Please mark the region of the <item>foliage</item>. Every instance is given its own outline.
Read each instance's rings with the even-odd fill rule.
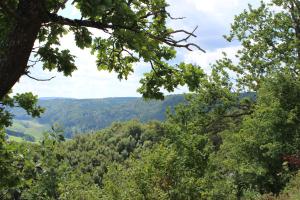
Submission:
[[[182,63],[177,68],[177,65],[171,66],[167,61],[175,58],[176,54],[175,48],[186,48],[187,50],[198,49],[204,51],[196,44],[187,42],[190,37],[196,37],[195,33],[184,30],[173,30],[165,24],[167,20],[174,19],[166,9],[168,5],[165,0],[155,0],[147,1],[141,0],[135,1],[119,0],[111,1],[113,0],[97,1],[99,0],[85,1],[77,0],[72,2],[72,7],[80,12],[80,19],[71,19],[58,15],[58,10],[64,10],[67,2],[62,0],[44,0],[31,3],[29,1],[9,0],[5,0],[0,5],[1,16],[0,21],[1,30],[3,29],[2,36],[0,41],[4,48],[1,51],[9,63],[10,48],[16,48],[12,45],[7,47],[4,43],[10,43],[12,39],[11,36],[19,34],[14,27],[29,25],[35,28],[36,32],[31,32],[30,28],[23,30],[31,41],[37,40],[39,46],[35,47],[30,47],[29,52],[20,52],[20,55],[24,56],[24,62],[29,63],[25,66],[21,66],[25,72],[24,74],[16,74],[18,78],[25,74],[29,76],[29,70],[38,62],[42,62],[43,69],[60,71],[66,76],[71,76],[76,69],[75,58],[68,49],[57,48],[60,44],[60,38],[67,33],[71,33],[74,35],[75,43],[81,49],[89,48],[92,54],[96,54],[97,58],[97,65],[99,70],[115,71],[120,79],[127,79],[129,74],[133,72],[133,64],[139,61],[143,61],[151,65],[152,71],[141,81],[142,85],[139,91],[146,97],[164,98],[160,88],[172,91],[179,85],[187,84],[191,89],[195,88],[195,83],[190,82],[188,78],[193,71],[194,80],[200,75],[202,70],[196,67]],[[95,28],[102,32],[105,36],[92,35],[91,28]],[[183,35],[183,38],[176,40],[178,34]],[[29,60],[31,51],[31,58],[37,58],[34,60]],[[6,68],[0,69],[6,72]],[[26,20],[31,20],[30,23]]]
[[[239,60],[238,64],[234,64],[230,59],[226,58],[223,59],[223,66],[228,69],[236,73],[238,77],[237,81],[242,88],[257,90],[266,76],[276,72],[284,71],[298,75],[299,73],[299,67],[300,51],[299,47],[300,41],[300,14],[300,6],[298,1],[290,0],[273,0],[269,3],[261,2],[261,4],[258,8],[254,8],[249,4],[249,9],[236,16],[229,35],[224,37],[229,41],[238,40],[242,46],[237,55]]]
[[[185,72],[183,77],[175,73],[172,78],[169,66],[160,63],[165,71],[159,75],[172,83],[166,84],[159,78],[152,82],[150,77],[154,72],[146,75],[144,91],[148,94],[160,96],[158,88],[163,85],[172,90],[172,85],[180,84],[188,80],[195,93],[191,93],[182,104],[175,107],[174,111],[168,111],[166,122],[153,121],[143,124],[135,120],[124,123],[114,123],[108,128],[93,134],[79,135],[70,140],[64,141],[63,134],[59,127],[53,127],[52,131],[39,144],[6,142],[2,133],[0,144],[0,178],[5,181],[1,183],[0,194],[3,199],[154,199],[204,199],[213,200],[222,199],[227,200],[277,199],[297,199],[299,195],[300,143],[300,101],[300,81],[298,73],[300,58],[298,41],[299,3],[293,0],[273,0],[271,4],[262,3],[256,10],[251,7],[236,18],[231,34],[227,39],[238,38],[242,43],[242,48],[238,53],[241,62],[235,64],[226,57],[213,64],[211,74],[204,74],[201,69],[194,71],[193,65],[179,65],[178,68]],[[84,16],[90,16],[94,19],[104,20],[113,20],[112,14],[103,19],[94,13],[106,10],[91,3],[75,1]],[[131,36],[128,31],[117,30],[117,42],[127,42],[126,38],[120,41],[120,35]],[[100,56],[101,67],[113,71],[115,66],[105,66],[107,57]],[[154,30],[162,34],[164,30],[155,19],[150,26],[155,26]],[[85,36],[83,40],[77,42],[82,47],[91,41]],[[111,40],[98,40],[99,45],[111,45]],[[128,71],[118,68],[120,76],[126,76]],[[152,62],[152,54],[143,54],[145,59]],[[162,6],[163,1],[153,1],[151,5]],[[236,73],[237,82],[231,80],[232,71]],[[131,23],[121,15],[122,23]],[[147,45],[155,45],[155,41],[146,41]],[[140,1],[134,1],[134,5],[141,6]],[[99,51],[103,54],[107,51],[100,47]],[[117,55],[107,49],[113,58]],[[280,9],[271,11],[276,4]],[[123,6],[117,11],[121,11],[127,6]],[[139,41],[133,41],[134,44],[139,45]],[[84,36],[87,30],[81,30]],[[144,38],[137,33],[137,38]],[[141,47],[141,53],[145,53]]]
[[[273,78],[270,78],[263,84],[258,92],[258,97],[254,112],[250,115],[244,118],[239,129],[235,131],[226,130],[223,134],[223,143],[219,151],[211,157],[211,168],[208,174],[209,181],[215,179],[212,184],[215,191],[220,187],[218,182],[230,181],[231,186],[230,190],[234,189],[236,195],[240,197],[247,193],[249,189],[258,193],[279,193],[293,173],[293,171],[299,168],[283,159],[288,155],[297,155],[299,151],[299,124],[297,121],[298,116],[297,109],[299,102],[299,81],[286,74],[280,74]],[[225,195],[229,191],[223,191]]]
[[[2,198],[6,195],[11,195],[13,196],[15,194],[11,194],[14,187],[20,183],[20,179],[21,177],[16,173],[15,172],[17,169],[17,162],[19,158],[14,153],[15,149],[15,145],[10,145],[5,143],[4,131],[2,129],[0,136],[0,180],[1,178],[0,186],[0,197]]]
[[[73,196],[76,199],[87,198],[96,199],[100,199],[100,189],[103,185],[103,175],[107,172],[107,168],[110,163],[123,163],[129,156],[133,152],[138,152],[145,148],[151,148],[151,146],[161,140],[164,134],[164,130],[159,122],[153,122],[143,125],[136,121],[132,121],[127,123],[115,123],[111,127],[100,132],[83,136],[76,136],[73,140],[65,141],[58,128],[53,128],[53,132],[45,136],[43,140],[39,144],[31,143],[8,143],[6,149],[16,148],[12,153],[2,157],[5,162],[13,161],[17,166],[0,163],[7,168],[1,168],[1,180],[5,180],[6,176],[9,181],[4,181],[5,185],[1,187],[0,193],[3,199],[10,199],[12,195],[16,194],[22,199],[68,199]],[[13,185],[8,185],[12,180],[14,180]],[[18,179],[13,178],[10,176],[17,177]],[[19,178],[23,180],[18,182]]]
[[[277,196],[270,194],[263,195],[261,198],[263,200],[296,200],[300,198],[299,193],[300,195],[299,191],[300,187],[299,183],[299,174],[298,172],[290,181],[284,189],[281,194]]]
[[[186,169],[184,162],[173,147],[165,147],[161,145],[158,145],[153,148],[145,151],[140,155],[140,159],[135,159],[133,158],[128,161],[125,166],[119,165],[114,165],[109,168],[104,180],[103,199],[172,199],[193,199],[198,197],[200,193],[200,183],[192,177],[193,172]]]
[[[24,93],[22,94],[18,94],[13,97],[6,96],[0,103],[0,127],[7,127],[11,125],[12,114],[9,112],[8,108],[18,107],[24,109],[28,115],[30,115],[33,117],[38,117],[44,112],[43,108],[37,105],[37,100],[38,102],[37,96],[35,96],[31,93]]]

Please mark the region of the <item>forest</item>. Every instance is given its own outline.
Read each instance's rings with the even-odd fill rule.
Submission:
[[[194,36],[193,32],[169,29],[166,24],[166,19],[175,19],[164,9],[168,6],[164,0],[137,0],[73,1],[82,14],[82,19],[68,19],[58,15],[57,10],[64,8],[65,0],[0,0],[0,44],[16,39],[22,43],[22,48],[15,41],[0,49],[0,199],[7,200],[99,200],[292,200],[300,200],[300,16],[300,0],[281,0],[261,1],[259,6],[255,7],[250,5],[234,19],[229,33],[223,37],[230,43],[238,41],[241,46],[236,54],[237,62],[224,53],[222,58],[211,64],[211,72],[207,73],[201,66],[183,63],[173,65],[170,60],[176,57],[175,48],[204,50],[194,43],[182,43]],[[151,66],[152,70],[144,75],[138,90],[145,99],[164,99],[164,91],[172,92],[178,86],[186,85],[190,92],[184,95],[185,100],[181,100],[173,104],[173,108],[165,109],[165,117],[162,121],[137,119],[121,122],[114,122],[106,128],[86,134],[79,134],[68,139],[63,129],[54,126],[37,142],[22,142],[7,140],[6,129],[12,125],[13,117],[12,109],[24,109],[26,114],[35,117],[43,116],[43,105],[38,105],[38,98],[31,93],[13,94],[10,89],[25,72],[21,69],[32,53],[43,62],[44,69],[57,70],[67,76],[77,69],[70,51],[53,47],[59,44],[59,37],[66,31],[74,32],[76,45],[83,48],[90,48],[97,57],[98,70],[116,71],[120,79],[126,78],[133,69],[132,64],[142,59]],[[93,38],[88,30],[92,27],[102,30],[111,36],[107,38]],[[35,50],[32,46],[36,38],[44,45]],[[186,35],[182,40],[172,36],[179,32]],[[16,61],[11,54],[17,55],[20,59]],[[117,109],[111,113],[118,113]]]
[[[145,101],[141,98],[133,97],[94,99],[69,99],[65,98],[43,99],[44,98],[38,100],[38,104],[46,110],[39,118],[33,118],[27,115],[26,111],[19,108],[15,108],[11,110],[14,117],[13,125],[7,128],[8,135],[13,136],[17,135],[12,132],[19,132],[25,140],[33,137],[37,141],[43,136],[43,132],[50,130],[52,125],[59,126],[64,130],[64,137],[68,139],[72,138],[75,134],[82,134],[100,130],[111,125],[114,122],[121,122],[133,119],[138,119],[142,122],[147,122],[151,120],[157,120],[161,121],[165,119],[165,113],[167,109],[173,109],[176,105],[184,101],[184,95],[171,95],[165,97],[164,101],[156,100],[149,100]]]

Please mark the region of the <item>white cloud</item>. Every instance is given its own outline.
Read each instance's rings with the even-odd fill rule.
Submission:
[[[215,16],[224,16],[229,12],[238,8],[242,1],[240,0],[221,0],[223,1],[217,0],[208,0],[210,1],[204,0],[196,0],[198,1],[192,0],[187,0],[187,2],[191,4],[198,10],[203,13],[210,14],[208,15]]]

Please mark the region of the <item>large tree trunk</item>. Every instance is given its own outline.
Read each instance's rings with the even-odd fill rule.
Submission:
[[[22,18],[20,19],[14,19],[4,40],[7,43],[2,45],[1,49],[0,58],[0,100],[9,92],[14,85],[25,72],[26,70],[28,61],[35,41],[42,24],[42,11],[41,0],[20,0],[20,2],[17,10],[17,14]]]

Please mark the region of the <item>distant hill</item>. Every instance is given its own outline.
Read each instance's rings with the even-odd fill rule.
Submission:
[[[73,98],[58,97],[40,97],[39,100],[49,100],[62,99],[75,99]]]
[[[58,98],[41,98],[38,103],[47,110],[39,119],[33,119],[26,114],[22,109],[15,109],[12,111],[15,116],[15,120],[13,126],[7,129],[13,131],[22,132],[28,135],[34,136],[38,139],[41,136],[42,132],[41,126],[45,131],[54,124],[59,124],[64,129],[66,138],[71,138],[75,134],[89,132],[105,128],[112,124],[112,122],[119,121],[126,121],[132,119],[137,119],[142,122],[146,122],[152,120],[164,120],[166,109],[169,107],[173,108],[176,105],[184,101],[184,95],[172,95],[166,97],[164,101],[152,100],[146,101],[141,98],[135,97],[92,99],[80,99]],[[34,130],[36,126],[39,130]],[[37,131],[41,132],[38,135]]]

